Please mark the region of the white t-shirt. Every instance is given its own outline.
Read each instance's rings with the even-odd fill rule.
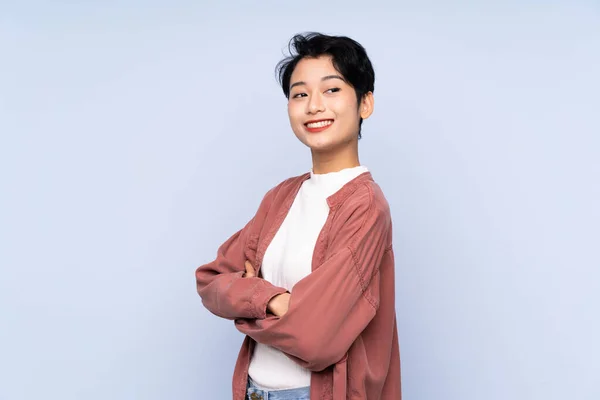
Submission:
[[[293,294],[293,285],[311,273],[313,252],[319,235],[327,219],[329,212],[327,198],[337,192],[348,182],[368,170],[364,165],[324,174],[314,174],[311,168],[310,179],[304,181],[285,219],[265,252],[261,269],[262,277],[276,286],[285,288]],[[258,386],[267,389],[289,389],[310,386],[311,372],[297,364],[280,351],[270,346],[257,343],[249,367],[249,376]]]

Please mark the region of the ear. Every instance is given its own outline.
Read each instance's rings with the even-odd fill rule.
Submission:
[[[366,119],[373,113],[374,107],[374,98],[373,93],[370,91],[364,95],[361,101],[360,108],[359,107],[360,116],[362,119]]]

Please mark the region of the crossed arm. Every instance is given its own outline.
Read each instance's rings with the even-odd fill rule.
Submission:
[[[389,248],[389,234],[391,227],[389,211],[373,203],[369,189],[358,195],[366,198],[357,199],[354,208],[345,210],[338,217],[345,221],[331,242],[327,259],[314,271],[295,285],[290,295],[284,288],[279,288],[256,276],[252,267],[240,249],[234,255],[231,250],[244,241],[244,230],[238,232],[237,239],[231,239],[220,248],[218,262],[211,267],[200,267],[197,272],[198,290],[205,305],[215,314],[234,320],[238,330],[258,342],[275,347],[302,366],[314,371],[320,371],[342,359],[352,344],[376,314],[379,304],[379,267]]]
[[[195,273],[197,290],[205,307],[212,313],[220,317],[232,320],[238,318],[265,318],[269,301],[276,295],[288,292],[285,288],[278,287],[265,280],[255,276],[245,277],[245,262],[248,258],[245,249],[255,221],[264,218],[276,193],[274,188],[265,195],[254,218],[249,221],[244,227],[229,238],[219,247],[216,258],[212,261],[197,268]]]

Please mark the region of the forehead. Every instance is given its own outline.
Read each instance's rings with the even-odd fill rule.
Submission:
[[[330,56],[321,56],[317,58],[302,58],[297,64],[291,76],[290,85],[297,81],[312,82],[320,81],[324,76],[335,75],[343,76],[334,67]]]

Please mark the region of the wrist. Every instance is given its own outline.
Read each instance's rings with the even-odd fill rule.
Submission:
[[[288,308],[289,302],[290,293],[286,291],[286,292],[278,294],[269,301],[267,305],[267,311],[274,315],[281,317],[286,313]]]
[[[279,302],[279,297],[289,292],[282,288],[280,288],[280,290],[274,293],[267,299],[266,304],[264,303],[263,309],[265,313],[265,314],[262,318],[266,318],[267,316],[266,314],[271,314],[277,315],[278,310],[279,312],[279,306],[278,308]]]

